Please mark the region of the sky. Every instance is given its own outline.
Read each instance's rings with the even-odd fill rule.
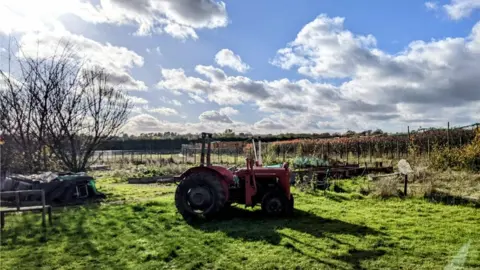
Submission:
[[[357,131],[380,129],[389,132],[401,132],[422,127],[458,126],[480,122],[480,0],[451,0],[426,2],[419,0],[386,1],[308,0],[297,1],[209,0],[0,0],[0,69],[7,65],[9,43],[14,37],[26,55],[45,57],[53,54],[57,44],[67,41],[74,46],[76,58],[89,60],[106,69],[112,79],[127,95],[134,107],[122,132],[133,134],[170,131],[184,133],[233,131],[266,134],[293,132],[311,133]]]

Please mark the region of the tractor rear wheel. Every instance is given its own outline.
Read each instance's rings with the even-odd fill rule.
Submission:
[[[284,216],[288,212],[290,207],[290,203],[288,199],[286,197],[281,191],[278,191],[274,190],[276,191],[271,191],[265,194],[265,196],[263,197],[261,206],[264,213],[269,216],[276,217]]]
[[[177,187],[175,195],[175,204],[180,214],[188,221],[199,218],[210,218],[219,213],[224,206],[226,198],[224,190],[221,183],[222,180],[216,174],[209,172],[200,172],[196,173],[192,173],[182,180]]]

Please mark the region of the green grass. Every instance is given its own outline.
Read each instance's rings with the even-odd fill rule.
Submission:
[[[288,219],[270,219],[263,216],[257,207],[252,210],[237,206],[219,220],[191,225],[186,224],[176,212],[173,201],[174,186],[149,185],[145,186],[122,184],[98,183],[99,190],[107,193],[109,202],[99,205],[54,209],[54,225],[43,232],[40,225],[40,214],[31,214],[6,216],[6,228],[2,231],[0,252],[2,269],[244,269],[442,269],[450,263],[464,244],[471,242],[464,269],[480,269],[480,210],[471,207],[434,204],[417,198],[383,200],[362,196],[354,192],[355,188],[350,183],[345,186],[345,193],[327,192],[326,197],[322,191],[307,194],[295,191],[296,207],[295,217]]]

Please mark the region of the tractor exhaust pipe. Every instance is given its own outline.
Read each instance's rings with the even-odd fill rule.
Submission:
[[[259,145],[258,160],[258,166],[262,166],[263,161],[262,158],[262,141],[261,143],[260,137],[258,141]]]
[[[201,154],[200,162],[200,166],[204,166],[205,164],[205,143],[206,133],[202,133],[201,135],[202,139]]]
[[[254,154],[254,160],[257,161],[257,157],[256,146],[255,141],[256,140],[252,139],[252,143]]]
[[[207,141],[207,166],[211,166],[211,142],[212,134],[208,134]]]

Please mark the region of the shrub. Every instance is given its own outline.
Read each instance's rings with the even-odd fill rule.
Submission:
[[[375,191],[376,189],[375,195],[380,196],[378,197],[384,198],[395,197],[400,195],[400,193],[397,187],[398,183],[399,183],[398,178],[399,177],[382,177],[374,184],[376,184]]]
[[[430,160],[431,164],[434,169],[445,170],[450,168],[460,170],[468,170],[478,172],[480,171],[480,128],[477,128],[475,138],[468,144],[462,147],[458,148],[440,148],[435,146]]]

